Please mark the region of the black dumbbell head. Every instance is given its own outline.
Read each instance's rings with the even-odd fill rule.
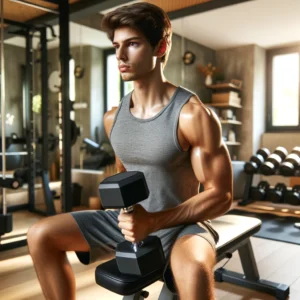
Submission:
[[[278,147],[274,150],[274,154],[276,154],[280,156],[281,157],[281,161],[282,159],[283,161],[288,154],[288,150],[287,152],[286,148],[280,146]]]
[[[149,191],[144,174],[142,172],[134,171],[128,171],[111,176],[105,179],[101,182],[99,186],[99,190],[101,201],[103,208],[107,209],[112,208],[124,208],[129,207],[135,204],[148,198],[149,196]]]
[[[263,156],[262,155],[257,153],[256,155],[252,155],[250,158],[250,161],[246,162],[244,166],[244,169],[245,173],[249,174],[253,174],[257,172],[258,169],[264,161],[265,160]]]
[[[148,236],[143,242],[142,246],[138,248],[137,252],[134,251],[131,242],[125,241],[117,245],[116,250],[116,259],[119,270],[121,273],[126,274],[141,276],[151,273],[158,270],[163,270],[165,266],[165,258],[163,250],[160,239],[156,236]]]
[[[256,186],[258,187],[252,187],[250,191],[250,198],[253,200],[257,201],[264,200],[266,196],[266,194],[268,190],[270,185],[269,184],[267,181],[262,181]]]
[[[259,149],[256,153],[262,156],[264,160],[270,155],[270,150],[266,148],[263,148]]]
[[[291,205],[300,205],[300,185],[295,185],[292,190],[285,193],[284,198],[284,202]]]
[[[297,167],[300,165],[300,156],[299,156],[295,153],[290,153],[286,158],[281,164],[279,168],[279,171],[281,175],[286,176],[293,176]]]
[[[293,153],[299,156],[300,158],[300,146],[297,146],[293,148],[291,152],[292,153]]]
[[[269,191],[267,194],[267,200],[268,200],[274,203],[281,203],[283,202],[285,193],[287,188],[285,184],[283,183],[279,183],[275,185],[274,189],[269,190]]]

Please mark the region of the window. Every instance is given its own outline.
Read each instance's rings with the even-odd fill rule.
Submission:
[[[121,78],[118,68],[118,63],[115,54],[115,49],[104,50],[104,63],[105,69],[104,84],[105,90],[104,94],[105,100],[105,112],[109,110],[114,106],[118,106],[121,99],[133,89],[133,81],[124,82]]]
[[[268,85],[267,92],[267,131],[300,131],[300,89],[299,85],[300,73],[300,46],[298,47],[290,47],[282,49],[272,49],[267,52],[267,64],[268,76],[267,81]]]

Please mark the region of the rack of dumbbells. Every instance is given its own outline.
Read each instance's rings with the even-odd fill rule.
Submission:
[[[260,181],[257,186],[253,186],[253,179],[254,175],[274,176],[275,175],[286,177],[300,177],[300,146],[294,147],[290,153],[283,147],[279,146],[272,153],[266,148],[262,148],[257,151],[244,166],[244,171],[247,175],[247,181],[245,186],[243,198],[238,204],[244,206],[255,201],[266,201],[278,204],[300,205],[300,186],[298,183],[292,187],[287,187],[285,183],[279,182],[272,186],[265,180]]]

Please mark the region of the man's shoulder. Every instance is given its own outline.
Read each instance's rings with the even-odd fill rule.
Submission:
[[[104,120],[105,124],[107,122],[112,122],[114,120],[116,113],[118,109],[118,107],[112,107],[111,109],[104,114]]]
[[[206,107],[197,95],[193,94],[185,104],[182,108],[181,115],[183,115],[187,114],[190,116],[192,116],[199,117],[199,113],[200,115],[204,113],[205,113],[207,109]]]

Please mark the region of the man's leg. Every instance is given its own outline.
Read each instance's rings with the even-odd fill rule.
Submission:
[[[214,292],[214,283],[213,270],[215,263],[215,251],[209,242],[205,239],[196,235],[186,235],[176,241],[173,247],[170,258],[171,268],[178,293],[181,300],[187,299],[192,300],[211,300],[215,299]]]
[[[89,247],[73,217],[69,214],[61,214],[55,216],[46,218],[33,225],[29,230],[27,235],[30,254],[33,260],[34,266],[44,295],[46,299],[57,300],[71,300],[75,299],[75,278],[70,264],[66,255],[66,251],[89,251]]]

